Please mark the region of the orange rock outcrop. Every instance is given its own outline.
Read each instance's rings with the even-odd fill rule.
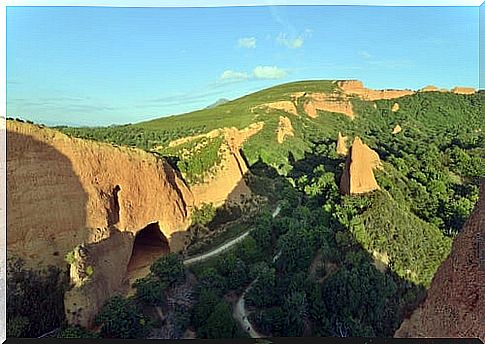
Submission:
[[[419,91],[424,92],[436,92],[440,91],[438,87],[431,85],[429,85],[424,87]]]
[[[399,109],[400,108],[399,103],[395,102],[397,103],[394,103],[391,109],[392,112],[397,112]]]
[[[282,116],[279,117],[279,122],[276,134],[277,134],[277,141],[280,145],[281,144],[285,141],[286,137],[293,137],[294,135],[294,130],[291,121],[288,117]]]
[[[307,115],[312,118],[316,118],[318,114],[317,110],[331,112],[340,113],[348,116],[353,119],[354,118],[354,114],[351,102],[349,98],[338,94],[315,93],[311,93],[304,96],[303,108]]]
[[[392,132],[392,134],[397,134],[401,132],[402,130],[401,126],[398,124],[397,123]]]
[[[81,244],[95,247],[85,259],[95,262],[100,262],[96,252],[103,252],[103,259],[113,264],[102,273],[102,265],[93,265],[95,285],[87,284],[94,294],[87,297],[94,303],[85,306],[78,323],[88,327],[98,309],[109,295],[117,288],[125,273],[136,233],[150,223],[158,222],[161,232],[170,241],[173,233],[186,230],[190,222],[190,210],[194,202],[193,195],[183,181],[167,162],[141,150],[129,148],[116,147],[108,144],[71,138],[55,130],[13,121],[7,121],[7,223],[8,233],[7,248],[8,254],[22,257],[29,266],[44,267],[50,265],[66,268],[65,255]],[[85,293],[85,287],[78,284],[70,293],[74,294]],[[123,244],[112,234],[119,233],[123,236]]]
[[[356,137],[353,142],[348,154],[344,171],[341,178],[340,187],[341,192],[345,194],[361,194],[380,189],[374,176],[373,170],[377,168],[381,170],[382,166],[379,157],[377,153],[366,145],[362,141],[359,137]]]
[[[347,155],[348,151],[347,144],[348,137],[346,136],[342,136],[341,132],[339,132],[338,135],[336,147],[336,150],[337,154],[344,156]]]
[[[199,183],[191,187],[195,205],[198,207],[205,203],[211,203],[217,207],[227,202],[231,203],[240,201],[242,196],[250,194],[250,190],[246,183],[244,178],[248,171],[248,167],[246,162],[241,153],[241,149],[244,142],[263,128],[265,122],[257,122],[241,130],[234,128],[227,128],[221,129],[221,134],[224,135],[224,140],[221,146],[220,153],[222,157],[219,170],[214,174],[205,179],[203,183]]]
[[[272,109],[285,111],[286,112],[294,115],[298,115],[298,113],[295,104],[291,101],[276,101],[278,102],[267,103],[260,106],[265,107]]]
[[[467,87],[455,87],[450,91],[456,94],[473,94],[477,91],[473,88]]]
[[[7,121],[7,192],[9,196],[7,202],[8,249],[23,257],[29,262],[42,265],[51,264],[55,265],[64,264],[64,255],[78,243],[96,242],[102,239],[104,230],[111,227],[135,233],[151,222],[159,221],[163,233],[168,239],[174,231],[184,230],[188,224],[190,207],[193,203],[192,193],[167,162],[141,150],[121,147],[69,137],[57,131],[14,121]]]
[[[362,100],[372,101],[382,99],[392,99],[402,97],[408,95],[414,94],[415,92],[411,90],[396,90],[392,89],[380,90],[376,90],[365,88],[362,82],[357,80],[341,80],[336,82],[338,87],[346,94],[359,96]]]
[[[421,306],[416,309],[409,319],[405,320],[395,334],[395,337],[457,337],[478,338],[485,342],[485,330],[483,314],[485,307],[485,270],[481,264],[483,257],[483,240],[485,232],[485,185],[483,179],[482,181],[479,200],[472,214],[466,223],[463,230],[454,240],[450,254],[440,267],[434,277],[427,293],[427,297]]]

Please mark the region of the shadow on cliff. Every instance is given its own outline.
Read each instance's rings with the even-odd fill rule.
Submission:
[[[7,121],[6,139],[7,143],[7,259],[12,262],[20,258],[26,265],[10,264],[7,273],[7,329],[7,336],[35,337],[60,326],[65,319],[64,308],[64,292],[67,288],[67,276],[64,272],[68,265],[64,259],[68,249],[79,234],[79,229],[85,227],[86,219],[86,205],[88,197],[75,172],[69,159],[53,147],[30,136],[9,130],[9,122]],[[19,319],[28,319],[28,322],[20,322],[23,326],[19,326]]]
[[[30,136],[8,130],[7,123],[7,244],[11,244],[21,253],[26,255],[33,260],[40,260],[47,264],[57,265],[63,263],[66,252],[62,246],[75,239],[79,235],[79,229],[85,227],[86,221],[86,208],[88,196],[73,168],[70,160],[55,148]]]

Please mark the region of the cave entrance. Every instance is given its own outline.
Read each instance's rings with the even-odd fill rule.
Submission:
[[[127,269],[128,276],[133,276],[143,274],[158,257],[168,254],[170,250],[168,241],[161,231],[158,222],[154,222],[149,224],[136,234],[131,257]]]

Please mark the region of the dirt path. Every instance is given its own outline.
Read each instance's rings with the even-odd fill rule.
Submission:
[[[245,300],[244,298],[246,294],[257,281],[256,278],[246,289],[240,297],[237,302],[233,312],[233,316],[243,329],[243,330],[249,334],[251,338],[259,338],[264,337],[254,329],[248,318],[249,313],[247,311],[245,307]]]
[[[239,298],[234,309],[233,316],[247,333],[248,332],[251,338],[261,338],[263,336],[257,332],[249,321],[248,318],[249,313],[245,307],[245,302],[244,298],[246,294],[257,281],[257,277],[246,289]],[[249,235],[253,228],[251,228],[241,234],[237,237],[210,251],[194,257],[188,258],[183,261],[184,265],[187,266],[198,263],[218,255],[242,241],[245,237]],[[138,278],[142,278],[148,274],[150,265],[149,264],[145,265],[141,261],[137,261],[135,266],[131,266],[129,279],[131,283]],[[279,204],[272,214],[273,219],[280,213],[281,209]],[[163,314],[157,306],[156,310],[160,318],[163,319]],[[273,258],[273,262],[279,258],[281,251]],[[134,289],[129,287],[129,293],[134,293]]]
[[[249,334],[251,338],[260,338],[265,337],[257,332],[254,328],[250,322],[248,318],[250,314],[245,307],[245,296],[259,279],[257,278],[252,281],[250,285],[247,287],[239,298],[237,302],[233,312],[233,316],[238,322],[245,332]],[[277,216],[281,209],[279,205],[272,214],[273,218]],[[281,250],[273,258],[273,263],[281,256]]]
[[[200,262],[212,257],[220,254],[243,240],[247,236],[248,236],[253,229],[251,228],[241,234],[237,237],[214,249],[210,251],[200,255],[190,258],[184,260],[184,265],[188,266],[192,264]],[[278,215],[281,209],[282,208],[278,205],[272,215],[274,217]]]
[[[192,264],[200,262],[212,257],[218,255],[240,242],[247,236],[248,236],[251,231],[251,229],[243,233],[237,237],[216,248],[215,249],[200,255],[184,260],[184,265],[188,266]]]

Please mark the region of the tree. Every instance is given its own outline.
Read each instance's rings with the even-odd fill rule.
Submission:
[[[285,324],[285,314],[281,307],[270,307],[272,308],[265,309],[260,312],[254,317],[256,322],[263,333],[267,334],[271,334],[271,336],[282,336],[284,332]]]
[[[170,286],[182,282],[185,278],[185,268],[182,260],[176,253],[171,253],[158,259],[151,265],[150,270],[160,281]]]
[[[133,299],[127,299],[120,296],[114,296],[106,302],[98,314],[95,319],[95,323],[101,326],[101,336],[109,338],[121,338],[125,339],[134,338],[145,338],[149,333],[151,326],[151,322],[143,314],[141,309],[138,304],[135,303]]]
[[[193,213],[192,214],[192,224],[196,224],[205,225],[209,223],[215,217],[216,213],[216,209],[213,205],[212,203],[203,203],[201,207],[199,208],[194,209]]]
[[[249,270],[246,263],[233,252],[224,255],[218,259],[217,265],[217,269],[220,275],[225,277],[226,288],[233,290],[241,290],[245,286],[248,281]]]
[[[199,292],[198,300],[194,307],[193,314],[193,322],[196,328],[202,328],[206,324],[209,317],[212,313],[214,308],[218,304],[219,300],[218,296],[211,289],[207,288],[201,288]]]
[[[151,274],[141,279],[136,280],[133,285],[136,289],[136,297],[145,304],[162,306],[166,301],[165,291],[168,286],[166,282],[162,282],[155,276]]]
[[[290,336],[300,336],[303,334],[304,326],[304,319],[306,318],[308,310],[307,305],[306,294],[303,292],[295,292],[286,296],[283,308],[285,313],[285,335]]]
[[[207,324],[205,328],[205,337],[208,338],[218,339],[233,338],[237,337],[240,335],[237,324],[233,318],[230,305],[223,301],[217,304],[212,313],[207,320]]]
[[[99,338],[99,335],[91,332],[82,327],[78,326],[70,326],[65,328],[58,333],[57,338],[84,338],[88,339],[95,338]]]
[[[23,260],[16,257],[9,256],[7,263],[7,282],[6,280],[7,306],[6,312],[7,318],[7,329],[10,336],[27,337],[35,337],[59,327],[65,319],[64,306],[63,302],[64,298],[64,293],[67,289],[67,276],[59,269],[52,266],[46,269],[36,271],[26,268]]]
[[[217,295],[221,296],[224,291],[226,287],[225,285],[225,281],[224,277],[220,275],[214,267],[206,267],[198,276],[199,287],[202,289],[211,290]]]
[[[272,246],[272,228],[270,224],[269,225],[263,224],[258,224],[255,228],[250,234],[250,235],[256,242],[261,248],[264,252],[268,253],[270,250]]]
[[[259,308],[267,307],[275,304],[277,296],[275,293],[276,279],[275,273],[275,269],[267,266],[263,266],[259,271],[257,279],[246,296],[245,299],[248,304],[253,305]]]
[[[242,259],[245,263],[249,264],[253,263],[262,259],[263,255],[257,241],[251,236],[248,236],[237,246],[236,251],[236,255]]]

